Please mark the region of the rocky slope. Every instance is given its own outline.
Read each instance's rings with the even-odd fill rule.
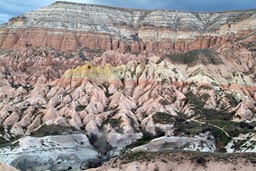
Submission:
[[[12,19],[1,27],[0,76],[0,161],[22,170],[34,169],[35,170],[76,170],[99,166],[103,162],[125,151],[149,153],[164,150],[182,150],[208,152],[256,152],[256,57],[255,10],[214,13],[196,13],[158,10],[154,11],[133,10],[99,6],[58,2],[50,6],[27,13],[20,17]],[[136,162],[131,167],[128,163],[127,168],[138,166]],[[157,160],[156,165],[162,166]],[[157,35],[152,34],[152,29]]]
[[[13,18],[0,29],[0,47],[4,49],[15,48],[20,48],[28,46],[46,46],[51,47],[57,50],[74,50],[80,47],[86,47],[91,49],[118,50],[125,52],[130,51],[134,53],[138,53],[145,50],[153,52],[159,52],[180,53],[184,51],[210,47],[222,44],[222,43],[237,40],[250,33],[255,33],[256,25],[256,19],[255,10],[222,12],[216,13],[171,11],[161,10],[146,10],[126,9],[92,5],[78,4],[66,2],[56,2],[50,6],[26,13],[21,16]]]
[[[201,171],[223,171],[221,170],[230,171],[236,170],[239,171],[254,171],[256,167],[255,162],[255,154],[235,154],[229,155],[217,154],[197,153],[179,152],[175,151],[175,152],[162,151],[157,153],[145,153],[143,152],[126,154],[126,155],[113,159],[109,162],[106,163],[102,166],[98,168],[94,169],[90,169],[87,171],[102,171],[100,170],[109,171],[123,171],[121,170],[128,171],[132,170],[135,171],[142,171],[146,170],[151,171],[168,171],[172,170],[179,171],[185,170],[190,171],[196,170]]]
[[[1,171],[2,170],[9,171],[19,171],[13,167],[5,165],[6,164],[1,163],[0,166]]]
[[[143,151],[149,149],[154,152],[163,149],[178,149],[213,152],[220,151],[235,152],[233,151],[255,152],[255,113],[256,109],[255,102],[256,98],[255,89],[255,58],[251,52],[239,44],[233,45],[227,44],[217,48],[192,51],[181,55],[165,55],[161,57],[142,54],[138,56],[111,51],[107,51],[98,57],[81,59],[78,52],[60,54],[52,50],[43,48],[39,49],[29,48],[22,52],[2,52],[1,59],[1,92],[0,119],[2,126],[2,141],[4,146],[12,146],[11,142],[20,137],[28,135],[35,136],[40,136],[82,133],[88,136],[92,145],[99,154],[100,161],[120,153],[125,146],[131,146],[132,151]],[[9,152],[16,154],[15,149],[24,148],[15,142],[14,148]],[[90,50],[81,50],[81,54],[90,54]],[[46,127],[56,125],[58,126],[52,129]],[[158,140],[151,140],[158,137],[163,137]],[[56,166],[48,164],[50,169]],[[87,158],[83,158],[83,162],[87,162]],[[3,153],[4,159],[8,153]],[[97,160],[97,155],[92,159]]]

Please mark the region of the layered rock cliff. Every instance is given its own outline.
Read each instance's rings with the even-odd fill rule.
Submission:
[[[15,48],[21,48],[27,46],[46,46],[51,47],[57,50],[74,50],[80,47],[86,47],[92,49],[117,50],[118,48],[122,52],[130,51],[134,53],[139,53],[142,51],[178,53],[190,50],[210,47],[222,44],[222,43],[236,40],[250,33],[255,32],[256,26],[256,10],[221,12],[217,13],[172,11],[162,10],[146,10],[126,9],[84,4],[78,4],[66,2],[56,2],[50,6],[26,13],[21,16],[13,18],[7,23],[2,26],[0,30],[0,47],[4,49]]]

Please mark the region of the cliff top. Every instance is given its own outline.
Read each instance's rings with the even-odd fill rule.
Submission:
[[[85,6],[100,7],[112,9],[122,10],[131,11],[161,11],[178,12],[198,13],[206,13],[210,14],[215,13],[222,13],[237,12],[256,11],[256,9],[251,8],[253,9],[240,10],[236,10],[218,11],[194,11],[178,10],[160,9],[147,9],[133,8],[117,7],[105,5],[93,4],[81,3],[75,2],[61,1],[57,1],[52,4],[52,5],[59,4],[63,4],[78,5]]]
[[[166,28],[175,31],[190,31],[204,33],[218,30],[222,25],[236,23],[241,21],[250,20],[256,21],[256,10],[232,11],[213,13],[215,12],[187,12],[181,11],[159,10],[147,10],[123,8],[98,5],[86,4],[58,1],[49,6],[28,12],[21,16],[10,19],[8,23],[4,24],[3,27],[10,28],[46,28],[61,29],[85,31],[110,34],[123,37],[130,35],[130,32],[135,32],[144,27],[153,28],[151,27]],[[252,26],[253,29],[256,26]]]

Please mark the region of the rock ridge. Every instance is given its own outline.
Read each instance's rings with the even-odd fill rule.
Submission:
[[[237,40],[247,35],[255,33],[256,27],[256,10],[235,11],[231,11],[219,13],[195,12],[174,11],[162,10],[138,10],[104,6],[61,2],[57,2],[49,6],[32,11],[11,19],[0,28],[0,47],[4,49],[21,48],[29,46],[42,46],[51,47],[57,50],[75,50],[80,47],[86,47],[92,49],[114,50],[118,49],[122,52],[127,52],[140,53],[143,51],[162,51],[172,53],[181,53],[185,51],[201,48],[207,48],[220,45],[226,42]]]

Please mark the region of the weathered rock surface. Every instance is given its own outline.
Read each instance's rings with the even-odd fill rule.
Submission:
[[[80,134],[70,134],[72,135],[52,136],[48,136],[40,138],[32,137],[28,136],[20,139],[11,146],[11,148],[5,148],[0,150],[0,161],[7,164],[11,165],[21,170],[29,170],[31,169],[36,171],[47,170],[75,170],[86,169],[90,162],[94,160],[98,160],[98,153],[90,144],[86,135]]]
[[[143,152],[135,153],[130,153],[123,156],[119,157],[113,159],[108,162],[104,163],[104,165],[98,168],[90,169],[85,170],[88,171],[102,171],[100,170],[109,171],[131,171],[129,170],[138,171],[142,171],[144,170],[153,171],[157,170],[162,171],[167,171],[171,170],[180,171],[184,170],[191,171],[195,170],[202,171],[223,171],[221,170],[230,171],[236,170],[241,171],[255,171],[256,167],[254,163],[255,154],[239,154],[239,153],[228,155],[223,154],[218,156],[217,154],[213,155],[205,153],[194,153],[182,152],[164,151],[154,153],[147,153]]]
[[[202,134],[192,137],[181,137],[167,136],[154,139],[150,142],[147,144],[133,148],[131,151],[134,152],[138,152],[142,151],[149,152],[155,152],[165,150],[176,150],[178,149],[195,151],[208,152],[213,152],[216,150],[214,137],[212,135],[208,135],[208,133],[204,134],[202,132]]]
[[[122,52],[130,51],[134,53],[139,53],[145,50],[156,53],[161,52],[178,53],[194,49],[207,48],[238,39],[250,33],[255,32],[256,26],[256,10],[221,12],[217,13],[169,11],[163,10],[142,10],[117,8],[102,6],[61,2],[56,2],[50,6],[26,13],[24,15],[13,18],[0,29],[0,47],[5,49],[14,48],[20,48],[28,46],[46,46],[51,47],[57,50],[74,50],[80,47],[86,47],[92,49],[116,50],[118,49]]]
[[[209,113],[210,117],[219,113],[228,115],[220,117],[239,122],[244,120],[255,121],[255,59],[252,53],[240,44],[226,44],[216,48],[192,51],[181,55],[165,55],[161,57],[154,56],[150,57],[145,54],[137,56],[128,54],[124,55],[114,51],[107,51],[98,57],[92,58],[89,51],[79,51],[87,56],[82,58],[75,52],[58,54],[54,50],[29,48],[23,52],[7,54],[3,51],[0,58],[3,65],[1,71],[3,75],[0,95],[1,99],[0,108],[1,113],[0,120],[4,127],[10,129],[11,136],[28,135],[43,124],[49,125],[54,124],[73,127],[79,130],[84,128],[89,135],[105,132],[109,133],[108,140],[110,144],[118,144],[118,148],[128,145],[124,140],[129,137],[134,140],[141,138],[144,131],[156,136],[161,131],[172,136],[175,129],[175,117],[184,114],[184,120],[201,115],[202,122]],[[26,58],[26,71],[16,68]],[[112,134],[117,138],[112,138]],[[88,60],[92,61],[83,63]]]
[[[19,171],[13,167],[6,165],[2,163],[0,165],[0,170],[9,171]]]

